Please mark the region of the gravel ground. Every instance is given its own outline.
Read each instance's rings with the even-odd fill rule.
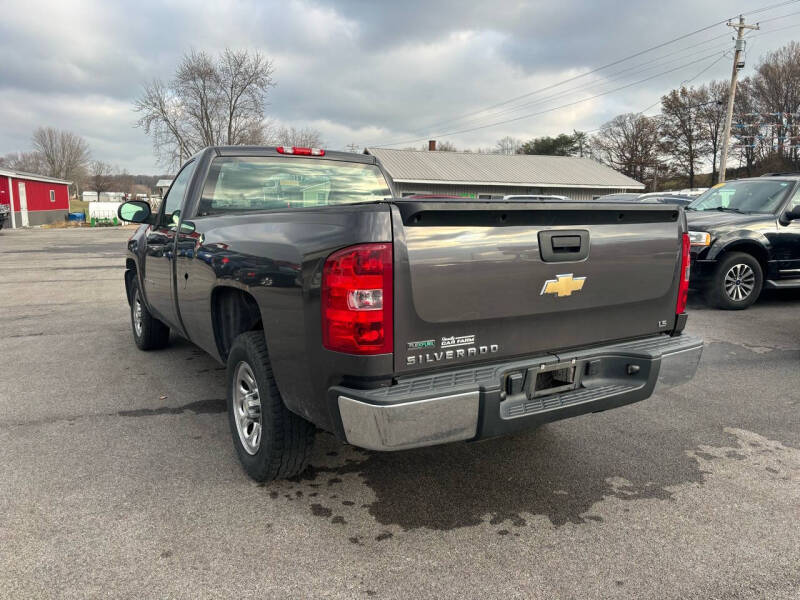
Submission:
[[[221,366],[188,342],[176,338],[167,350],[144,354],[132,342],[122,279],[123,248],[130,231],[106,229],[0,231],[0,598],[201,598],[205,597],[276,598],[800,598],[800,293],[771,293],[746,312],[714,312],[693,298],[688,330],[707,341],[700,369],[693,382],[632,406],[560,422],[508,438],[388,454],[361,451],[319,434],[311,469],[296,481],[257,485],[245,477],[234,455],[226,420]]]

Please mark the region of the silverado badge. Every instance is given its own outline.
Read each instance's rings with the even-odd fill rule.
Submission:
[[[559,297],[569,296],[574,292],[580,291],[584,285],[586,277],[573,277],[573,274],[558,274],[556,278],[545,281],[541,291],[540,295],[551,294],[555,294]]]

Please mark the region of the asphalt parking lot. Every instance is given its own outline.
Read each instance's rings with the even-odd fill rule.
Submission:
[[[744,313],[713,311],[692,299],[689,331],[706,339],[703,361],[693,382],[633,406],[556,423],[514,437],[390,454],[370,453],[340,444],[329,435],[319,434],[311,469],[297,480],[258,486],[243,475],[233,451],[226,419],[222,367],[189,343],[176,338],[167,350],[142,354],[132,343],[122,277],[124,244],[131,231],[118,229],[0,231],[0,598],[160,597],[379,598],[800,598],[800,294],[770,294]]]

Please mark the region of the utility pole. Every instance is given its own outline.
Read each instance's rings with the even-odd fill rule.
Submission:
[[[352,143],[346,146],[348,148],[350,152],[358,152],[359,148],[358,144]]]
[[[725,181],[730,134],[738,75],[738,71],[744,67],[744,62],[740,60],[745,46],[744,33],[745,29],[759,30],[759,25],[746,25],[744,21],[744,17],[740,14],[738,23],[727,22],[727,26],[737,29],[737,33],[731,80],[729,90],[728,104],[722,143],[719,181],[720,183]]]

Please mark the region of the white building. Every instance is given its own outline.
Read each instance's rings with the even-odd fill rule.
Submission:
[[[98,194],[96,191],[85,191],[81,193],[83,202],[94,202],[99,201],[104,202],[120,202],[124,201],[125,195],[123,192],[100,192],[100,196],[98,201]]]

